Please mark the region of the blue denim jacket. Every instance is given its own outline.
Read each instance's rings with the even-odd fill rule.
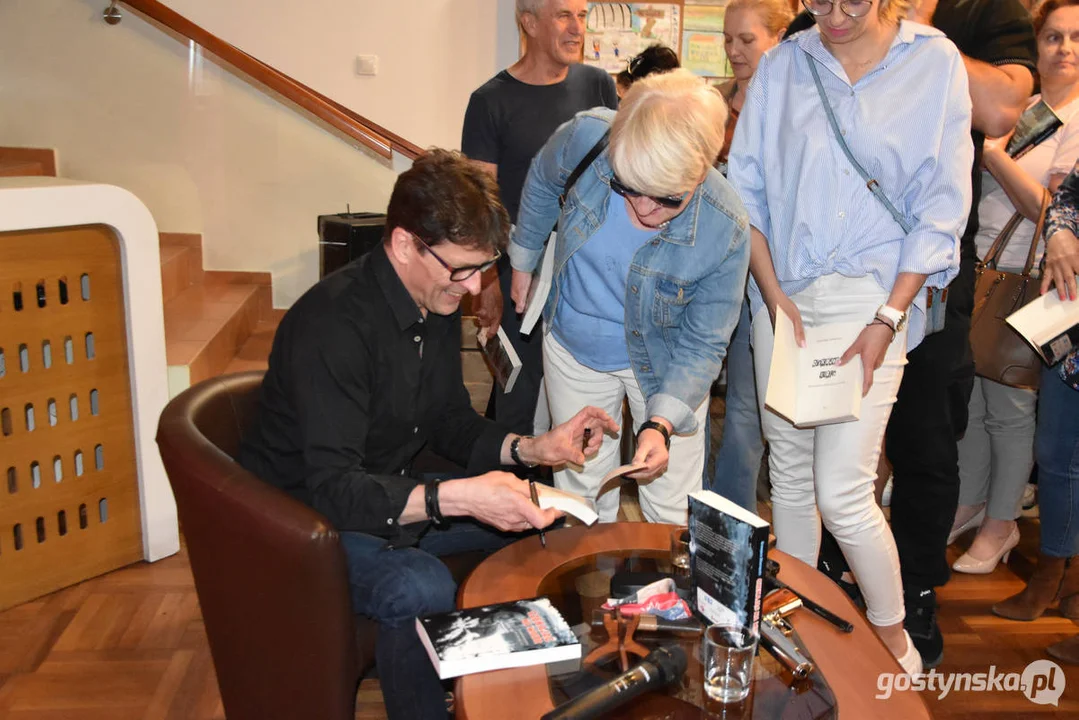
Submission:
[[[718,171],[711,170],[686,207],[657,237],[637,250],[631,262],[624,305],[625,334],[631,367],[647,402],[648,415],[666,418],[678,433],[693,433],[698,426],[692,412],[708,397],[711,384],[717,376],[744,297],[749,257],[748,216],[736,193]],[[534,158],[523,189],[517,225],[508,250],[513,269],[530,273],[536,268],[553,225],[558,222],[553,284],[543,312],[548,329],[559,302],[567,261],[604,222],[612,173],[605,150],[572,187],[560,212],[558,198],[570,173],[610,126],[615,111],[599,108],[582,112],[560,127]]]

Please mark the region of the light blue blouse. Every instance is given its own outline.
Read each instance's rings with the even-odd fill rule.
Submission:
[[[959,271],[959,241],[971,206],[971,104],[966,71],[957,48],[935,28],[903,21],[883,62],[852,86],[839,62],[825,49],[816,26],[789,38],[763,56],[752,81],[733,138],[727,176],[745,204],[752,224],[767,238],[778,280],[788,297],[808,287],[815,278],[834,273],[856,278],[870,274],[889,292],[899,272],[926,273],[928,286],[946,286]],[[807,62],[810,56],[816,63],[826,94],[851,152],[913,227],[909,236],[871,192],[845,156],[830,127]],[[911,308],[907,350],[921,342],[925,326],[925,289],[921,291]],[[760,291],[750,278],[750,302],[754,312],[762,306]]]

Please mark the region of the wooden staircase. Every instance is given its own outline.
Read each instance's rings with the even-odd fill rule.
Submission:
[[[196,234],[160,233],[161,273],[170,397],[200,381],[227,372],[265,368],[276,326],[284,312],[272,309],[271,274],[254,272],[208,271],[203,269],[201,236]],[[55,152],[50,149],[0,147],[0,177],[33,176],[53,176],[57,175]]]

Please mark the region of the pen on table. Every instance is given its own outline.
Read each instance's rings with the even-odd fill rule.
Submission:
[[[776,587],[789,590],[802,600],[803,606],[827,621],[845,633],[849,633],[853,631],[853,625],[849,622],[838,616],[822,606],[806,597],[775,577],[771,577],[767,580]]]
[[[530,478],[528,481],[531,497],[534,504],[540,508],[540,504],[534,480]],[[545,532],[540,528],[539,533],[540,540],[543,547],[546,548]]]

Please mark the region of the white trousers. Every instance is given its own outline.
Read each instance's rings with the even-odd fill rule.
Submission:
[[[774,339],[768,310],[764,307],[753,316],[752,331],[763,431],[770,448],[769,467],[772,487],[773,521],[778,548],[815,568],[820,544],[820,517],[841,548],[866,601],[868,620],[881,627],[902,621],[905,615],[897,551],[894,538],[874,497],[874,484],[882,439],[904,370],[906,333],[902,331],[891,343],[882,366],[875,371],[871,389],[862,402],[859,421],[799,429],[764,406]],[[888,294],[871,277],[848,278],[835,274],[817,278],[811,286],[791,298],[802,314],[803,323],[810,327],[839,322],[870,322]]]
[[[545,382],[553,426],[570,420],[583,406],[591,405],[604,410],[622,427],[623,398],[628,398],[635,433],[647,416],[646,402],[631,369],[609,372],[596,371],[581,364],[549,333],[544,339],[543,351]],[[672,435],[668,470],[653,480],[639,482],[639,489],[642,511],[648,521],[683,525],[687,523],[688,493],[701,489],[706,452],[704,432],[708,403],[706,398],[695,411],[699,429],[690,435]],[[554,470],[555,486],[595,500],[601,522],[615,522],[619,508],[620,484],[617,480],[601,488],[602,477],[620,464],[620,437],[613,439],[607,437],[596,455],[588,458],[582,470],[566,467]]]

